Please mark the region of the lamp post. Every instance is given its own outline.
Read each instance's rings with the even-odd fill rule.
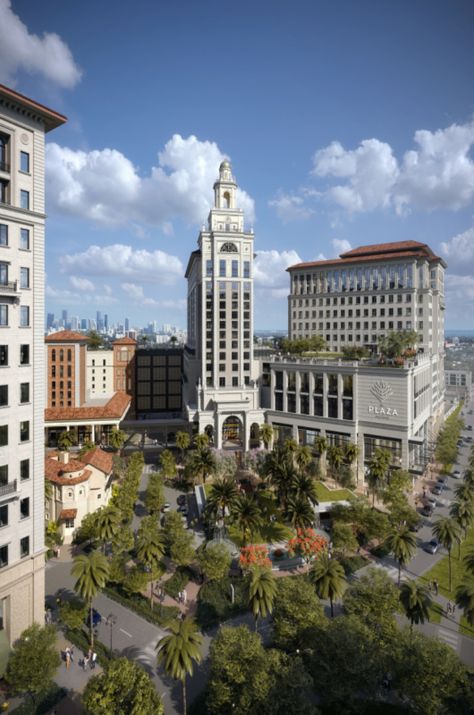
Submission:
[[[110,654],[112,657],[113,649],[113,627],[116,625],[117,621],[117,617],[112,613],[110,613],[107,617],[105,622],[105,626],[106,625],[110,627]]]

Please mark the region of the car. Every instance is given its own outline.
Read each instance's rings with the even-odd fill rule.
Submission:
[[[165,513],[169,511],[170,511],[171,507],[170,503],[166,502],[165,502],[161,509],[162,512]]]
[[[452,472],[452,477],[456,479],[461,479],[462,477],[460,470],[457,469]]]
[[[434,507],[429,504],[425,504],[421,511],[421,513],[424,515],[422,516],[430,517],[433,515]]]
[[[417,533],[423,525],[422,520],[419,520],[419,521],[412,523],[409,524],[409,531],[415,533]]]
[[[435,495],[431,493],[432,494],[427,494],[425,497],[426,502],[433,507],[433,508],[437,506],[438,502],[438,501]]]
[[[102,617],[100,613],[94,608],[92,610],[92,622],[94,627],[101,623],[102,619]],[[87,625],[90,626],[90,613],[89,611],[87,618]]]
[[[461,439],[460,438],[457,442],[457,447],[462,447],[464,444],[463,440]]]
[[[472,425],[468,425],[467,428],[468,431],[472,431],[473,428]]]
[[[436,495],[440,495],[442,493],[444,485],[440,483],[439,483],[435,485],[432,490],[432,494]]]
[[[448,482],[448,477],[446,476],[440,476],[437,480],[437,484],[439,484],[443,486],[444,487],[446,487]]]
[[[470,444],[473,440],[474,439],[470,436],[468,436],[464,439],[466,439],[466,442],[470,442]]]
[[[472,409],[468,411],[468,414],[471,415],[473,414],[473,410]]]
[[[425,549],[428,553],[432,554],[436,554],[440,547],[440,543],[437,539],[433,539],[426,545]]]
[[[182,494],[177,497],[177,504],[180,506],[184,506],[186,503],[186,495]]]

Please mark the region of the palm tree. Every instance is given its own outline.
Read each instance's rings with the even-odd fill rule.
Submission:
[[[89,554],[80,554],[74,558],[71,573],[77,580],[75,584],[74,589],[84,600],[89,602],[90,614],[90,643],[92,648],[94,643],[93,622],[93,611],[92,604],[94,598],[107,581],[109,573],[109,566],[105,556],[100,551],[93,551]]]
[[[209,448],[205,447],[197,450],[192,457],[191,466],[193,472],[205,483],[207,477],[215,472],[217,468],[216,460],[213,454]]]
[[[71,447],[74,445],[75,439],[73,432],[69,430],[63,430],[59,435],[57,440],[58,448],[62,451],[69,452]]]
[[[474,576],[474,550],[473,550],[464,555],[463,561],[465,568],[470,574]]]
[[[159,640],[156,647],[158,662],[163,665],[167,675],[182,682],[183,710],[183,715],[186,715],[187,708],[186,697],[186,675],[193,675],[194,662],[200,662],[202,658],[201,652],[202,636],[192,618],[186,618],[171,622],[167,628],[170,633]]]
[[[463,482],[455,487],[454,492],[456,500],[460,501],[464,501],[470,503],[474,502],[474,491],[471,485],[467,482],[463,481]]]
[[[393,530],[389,535],[386,541],[389,550],[393,555],[398,564],[398,585],[400,585],[401,569],[412,557],[416,549],[416,539],[414,534],[409,530],[408,526],[403,525]]]
[[[331,468],[332,476],[336,479],[344,460],[344,453],[342,448],[338,445],[330,445],[327,449],[327,459]]]
[[[427,587],[420,583],[410,580],[401,585],[400,592],[400,601],[404,609],[405,614],[410,621],[410,629],[413,630],[413,624],[424,623],[427,619],[429,622],[429,610],[431,601]]]
[[[357,458],[359,454],[359,447],[355,443],[349,442],[345,445],[344,451],[344,455],[345,461],[349,464],[353,464]]]
[[[117,428],[113,428],[109,436],[109,442],[110,446],[117,450],[121,449],[125,441],[127,436],[125,432]]]
[[[297,450],[295,454],[295,461],[296,465],[301,472],[311,463],[312,459],[312,453],[310,447],[306,446],[300,445]]]
[[[302,496],[295,496],[288,499],[285,510],[285,516],[294,528],[300,528],[311,527],[315,520],[315,513],[308,500],[308,499]]]
[[[273,438],[274,434],[273,427],[269,424],[266,423],[259,426],[259,436],[261,441],[263,441],[266,450],[268,450]]]
[[[265,469],[266,473],[269,474],[272,486],[275,487],[280,505],[284,507],[290,494],[292,493],[298,474],[291,458],[281,450],[275,451],[266,464]]]
[[[372,492],[373,500],[372,507],[375,508],[375,495],[380,492],[387,479],[388,471],[391,459],[391,453],[387,450],[376,448],[371,458],[367,475],[367,480],[369,487]]]
[[[464,473],[463,478],[463,482],[469,484],[471,488],[474,487],[474,465],[473,467],[469,467]]]
[[[207,434],[203,433],[197,433],[194,438],[194,442],[196,449],[201,450],[207,448],[209,444],[209,438]]]
[[[456,521],[463,533],[464,540],[466,537],[468,528],[472,525],[474,518],[474,503],[462,501],[454,501],[450,507],[450,516]],[[461,540],[460,538],[459,541],[458,559],[460,558]]]
[[[112,505],[101,509],[97,512],[96,519],[97,532],[100,540],[103,542],[103,549],[105,554],[105,546],[106,542],[113,540],[113,539],[121,527],[121,515],[118,509]]]
[[[255,620],[255,630],[257,630],[258,620],[259,616],[265,617],[268,614],[272,613],[273,607],[273,603],[276,592],[276,583],[273,575],[270,569],[266,568],[253,568],[249,586],[249,601]]]
[[[327,438],[323,435],[317,435],[314,440],[314,446],[319,454],[319,464],[321,476],[325,477],[326,473],[326,455],[328,444]]]
[[[435,536],[446,549],[448,553],[449,592],[451,590],[451,551],[454,544],[460,540],[461,532],[459,524],[452,518],[446,517],[437,520],[433,525],[432,529]]]
[[[176,434],[176,446],[180,449],[181,453],[181,461],[184,462],[185,450],[189,448],[191,440],[188,432],[178,431]]]
[[[474,626],[474,580],[471,576],[460,583],[456,590],[456,604],[463,609],[464,615],[470,626]]]
[[[206,511],[215,518],[222,518],[223,525],[225,522],[226,512],[230,512],[240,496],[235,482],[232,477],[226,477],[217,480],[213,483],[207,500]]]
[[[260,512],[257,503],[253,497],[246,495],[240,495],[233,508],[232,517],[235,524],[242,534],[242,541],[244,545],[247,543],[247,536],[251,536],[260,527]]]
[[[306,474],[298,474],[293,482],[292,487],[298,497],[304,497],[310,501],[314,505],[318,504],[318,494],[315,480],[310,476]]]
[[[312,567],[309,573],[309,578],[314,585],[319,598],[330,600],[331,617],[335,616],[334,615],[333,601],[342,595],[346,587],[347,583],[343,567],[336,559],[329,557],[327,553],[323,553]]]

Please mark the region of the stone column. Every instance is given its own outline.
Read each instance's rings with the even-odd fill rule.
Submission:
[[[328,396],[328,376],[326,371],[324,371],[323,376],[323,417],[327,418],[328,416],[328,402],[327,404]]]
[[[301,375],[298,369],[295,372],[295,386],[296,412],[297,414],[301,413],[300,396],[301,398]]]
[[[271,410],[275,410],[275,373],[273,369],[270,369],[270,406]]]
[[[314,374],[311,370],[309,373],[309,414],[310,416],[314,416],[314,384],[315,386]]]
[[[288,375],[287,370],[283,370],[283,411],[287,413],[288,401],[287,397],[288,385]]]

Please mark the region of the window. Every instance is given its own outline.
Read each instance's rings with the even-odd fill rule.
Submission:
[[[206,276],[211,277],[212,275],[212,260],[206,260]]]
[[[8,545],[7,545],[0,547],[0,568],[6,567],[8,564]]]
[[[219,276],[222,277],[226,277],[226,261],[224,260],[220,260],[219,263]]]
[[[24,459],[20,461],[20,478],[22,481],[30,478],[30,460],[28,459]]]
[[[26,267],[21,267],[20,270],[20,288],[30,288],[30,269]]]
[[[23,403],[28,403],[30,400],[30,387],[29,383],[21,383],[20,386],[20,402]]]
[[[8,345],[0,345],[0,366],[8,366]]]
[[[0,224],[0,246],[8,246],[8,225],[4,224]]]
[[[4,304],[0,304],[0,326],[8,326],[8,305]]]
[[[0,527],[3,527],[8,525],[8,505],[5,505],[0,507]]]
[[[29,229],[24,228],[20,228],[20,249],[25,250],[29,250],[30,248],[30,233]]]
[[[28,152],[20,151],[20,171],[24,172],[29,173],[30,169],[30,156]]]
[[[3,465],[1,466],[0,467],[0,485],[3,486],[7,484],[8,484],[8,465]]]
[[[20,424],[20,441],[22,442],[29,441],[30,437],[30,425],[29,421],[21,421]]]
[[[250,278],[250,262],[248,261],[244,261],[244,278]]]
[[[9,203],[9,182],[5,180],[1,179],[3,180],[0,180],[0,202],[3,203]]]
[[[4,262],[0,262],[0,285],[7,286],[8,284],[8,263]]]
[[[20,539],[20,557],[23,558],[29,555],[30,550],[29,541],[29,536],[27,536]]]
[[[1,425],[0,428],[0,447],[7,446],[8,444],[8,425]]]
[[[0,407],[3,407],[8,406],[8,385],[0,385]]]
[[[30,192],[25,190],[20,190],[20,208],[24,209],[29,210],[30,206]]]
[[[30,515],[30,500],[28,496],[27,498],[21,499],[20,502],[20,518],[23,519],[28,518]]]
[[[20,306],[20,327],[29,327],[30,323],[30,310],[29,306]]]

